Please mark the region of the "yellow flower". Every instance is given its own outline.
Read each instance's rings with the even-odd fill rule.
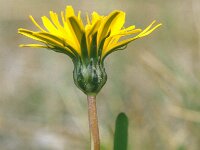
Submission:
[[[43,43],[44,45],[39,44],[35,44],[19,45],[22,47],[45,48],[51,49],[60,52],[65,53],[71,57],[92,57],[92,55],[96,55],[103,59],[109,54],[114,51],[120,48],[137,39],[148,35],[162,24],[159,24],[151,28],[155,22],[154,20],[146,29],[142,30],[133,26],[135,25],[125,28],[123,26],[125,22],[125,13],[122,11],[116,10],[112,12],[107,16],[102,16],[95,12],[92,13],[91,18],[87,15],[87,24],[84,26],[81,16],[80,10],[76,16],[72,6],[66,6],[66,12],[61,12],[61,17],[62,21],[60,21],[58,15],[52,11],[50,11],[50,20],[45,16],[42,17],[42,21],[45,28],[41,27],[34,19],[31,15],[30,18],[35,25],[40,31],[32,31],[22,28],[18,29],[18,33],[19,33],[35,40]],[[120,41],[121,37],[127,36],[128,35],[133,35],[133,37]]]
[[[66,11],[61,13],[61,18],[54,12],[50,10],[50,19],[44,15],[41,19],[44,27],[42,27],[36,22],[32,16],[29,17],[38,29],[38,31],[32,31],[22,28],[18,29],[18,33],[26,36],[44,44],[23,44],[19,46],[23,47],[44,48],[50,49],[54,51],[64,53],[68,55],[73,61],[75,65],[75,69],[74,74],[79,74],[77,66],[84,66],[85,70],[81,70],[85,73],[86,71],[86,76],[84,80],[88,80],[89,76],[94,76],[94,74],[92,75],[91,69],[88,70],[88,66],[90,66],[91,62],[96,65],[96,64],[100,64],[100,72],[104,71],[103,62],[107,55],[117,50],[123,49],[129,43],[135,40],[143,37],[148,35],[161,25],[160,23],[154,26],[155,20],[147,27],[144,30],[137,28],[133,25],[126,28],[124,27],[125,19],[125,13],[122,11],[116,10],[112,12],[106,16],[102,16],[95,12],[92,13],[91,16],[86,15],[87,22],[84,26],[81,16],[80,10],[77,15],[76,15],[72,6],[66,6]],[[76,79],[75,80],[76,85],[80,88],[86,93],[80,85]],[[130,37],[122,40],[119,39],[126,36]],[[97,66],[95,71],[97,71],[96,76],[99,76]],[[91,92],[95,90],[90,89]],[[91,88],[91,85],[87,87]]]

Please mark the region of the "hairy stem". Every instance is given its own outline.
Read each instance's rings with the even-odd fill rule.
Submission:
[[[92,96],[88,95],[87,97],[88,103],[88,116],[89,120],[90,136],[91,146],[91,150],[100,150],[100,142],[99,135],[98,120],[97,116],[96,101],[96,96]]]

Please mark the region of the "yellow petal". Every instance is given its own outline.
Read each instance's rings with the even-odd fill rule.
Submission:
[[[133,26],[130,26],[126,28],[121,30],[122,31],[129,31],[135,29],[135,25],[131,25]]]
[[[59,21],[58,16],[57,14],[52,11],[50,11],[50,16],[52,21],[57,28],[58,29],[62,27]]]
[[[71,6],[66,6],[66,19],[70,17],[75,16],[73,7]]]
[[[25,47],[38,48],[49,48],[49,47],[44,45],[38,44],[22,44],[18,46],[21,47]]]
[[[125,13],[124,12],[120,12],[119,15],[118,14],[112,23],[110,27],[111,28],[111,32],[110,36],[111,36],[118,33],[123,26],[125,22]]]
[[[104,17],[102,16],[100,16],[97,12],[93,12],[92,15],[92,24],[96,22],[98,20]]]
[[[151,24],[142,31],[138,36],[142,35],[143,34],[149,30],[153,25],[156,21],[155,19]]]
[[[64,13],[65,12],[61,11],[61,16],[63,24],[63,26],[65,22],[66,24],[66,20],[64,14]]]
[[[50,41],[51,45],[52,45],[62,48],[66,48],[64,47],[69,46],[76,50],[77,53],[80,54],[78,50],[77,52],[76,46],[75,48],[74,45],[71,43],[69,43],[71,42],[66,40],[68,39],[64,39],[56,36],[49,33],[45,33],[41,32],[39,33],[35,33],[35,36],[37,36],[42,39],[46,39],[44,40],[48,41],[48,44]]]
[[[55,39],[53,35],[46,34],[48,35],[46,35],[42,33],[34,33],[34,37],[35,35],[36,37],[41,39],[54,46],[60,47],[64,47],[64,41],[63,41],[60,39],[59,41],[57,36]]]
[[[102,59],[109,53],[115,50],[116,49],[126,45],[134,40],[135,40],[140,37],[135,36],[137,37],[135,37],[121,41],[117,43],[112,45],[112,47],[109,47],[109,49],[104,50],[102,54]]]
[[[68,34],[64,28],[60,23],[58,17],[58,15],[52,11],[50,11],[50,16],[52,21],[56,27],[57,29],[58,34],[62,36],[62,37],[66,37],[67,39],[68,35]]]
[[[115,11],[111,13],[106,17],[105,17],[100,26],[98,30],[97,41],[97,45],[99,45],[101,41],[101,40],[105,38],[109,32],[112,24],[115,19],[116,19],[118,15],[120,15],[121,12],[119,11]]]
[[[108,37],[105,41],[103,51],[107,51],[107,49],[111,49],[109,48],[114,46],[112,45],[116,45],[116,44],[121,37],[137,33],[143,31],[140,29],[136,29],[131,31],[125,32],[124,32],[111,36]]]
[[[76,52],[73,52],[67,48],[69,46],[73,48],[74,48],[72,44],[72,46],[68,43],[65,42],[64,39],[62,39],[56,36],[49,33],[40,32],[38,33],[34,33],[35,36],[45,41],[49,44],[55,47],[59,47],[60,48],[65,49],[74,54]]]
[[[51,33],[55,35],[59,35],[58,30],[56,28],[49,19],[45,16],[43,16],[42,19],[44,25],[47,30]]]
[[[149,30],[142,34],[138,35],[139,37],[143,37],[148,35],[153,32],[156,28],[160,27],[162,24],[159,24],[157,25],[150,30]]]
[[[112,12],[106,16],[100,16],[97,12],[93,12],[91,18],[89,18],[88,13],[86,16],[87,22],[85,26],[84,25],[81,16],[81,11],[76,15],[72,6],[66,6],[65,13],[61,11],[61,22],[60,22],[58,15],[52,11],[50,11],[50,20],[45,16],[42,17],[42,20],[44,27],[41,27],[35,20],[32,16],[29,16],[34,25],[40,30],[40,32],[36,32],[23,29],[19,29],[18,32],[19,33],[40,42],[44,43],[46,45],[36,44],[25,44],[20,46],[24,47],[28,47],[49,48],[50,45],[55,51],[60,52],[64,52],[70,54],[71,57],[75,57],[84,56],[88,56],[90,53],[90,48],[98,50],[98,55],[101,55],[101,59],[104,59],[107,55],[116,50],[126,45],[132,41],[136,39],[141,38],[148,35],[158,28],[162,24],[155,25],[154,27],[155,20],[147,27],[143,31],[140,29],[135,29],[135,25],[124,28],[123,26],[125,22],[125,13],[121,11],[116,10]],[[138,35],[128,39],[120,41],[120,38],[125,36],[134,35],[136,32]],[[91,54],[92,58],[94,56],[92,52]]]
[[[110,44],[114,37],[112,36],[113,37],[109,37],[105,40],[103,48],[103,54],[104,52],[107,48],[109,44]]]
[[[75,17],[70,17],[69,20],[69,24],[72,32],[74,32],[74,35],[77,39],[80,45],[81,42],[81,39],[84,31],[84,27],[82,23],[81,25],[81,22]]]
[[[90,30],[88,30],[88,36],[93,35],[96,31],[97,33],[97,31],[99,27],[101,22],[99,21],[101,20],[97,20],[96,22],[92,24]]]
[[[90,17],[89,19],[88,13],[86,14],[87,24],[91,25],[89,24],[91,24]]]
[[[83,26],[83,22],[81,16],[81,11],[79,11],[78,14],[78,19],[81,25],[82,24]]]
[[[62,21],[64,25],[64,29],[66,33],[66,36],[65,34],[64,38],[67,42],[68,43],[75,49],[76,49],[79,54],[80,54],[80,45],[73,30],[69,21],[69,18],[65,19],[64,14],[64,12],[61,12]]]
[[[18,28],[18,33],[19,33],[26,36],[30,38],[41,42],[45,43],[47,42],[38,38],[33,35],[35,33],[32,31],[20,28],[19,30]]]
[[[119,34],[114,35],[112,36],[116,36],[117,35],[118,37],[118,35],[123,36],[134,34],[142,31],[141,29],[137,29],[129,31],[128,31],[117,33]]]
[[[34,18],[30,15],[29,17],[31,20],[35,25],[36,26],[37,26],[41,31],[46,32],[42,27],[41,29],[41,26],[36,22]]]

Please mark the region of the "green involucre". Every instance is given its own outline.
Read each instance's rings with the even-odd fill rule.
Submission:
[[[92,58],[88,61],[90,62],[84,63],[82,60],[74,61],[74,68],[73,75],[74,81],[77,87],[82,90],[85,94],[90,95],[95,95],[99,92],[106,82],[107,80],[107,76],[103,63],[98,59],[94,59]]]

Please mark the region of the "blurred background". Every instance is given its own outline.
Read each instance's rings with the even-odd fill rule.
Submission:
[[[32,30],[36,30],[36,28],[29,19],[28,15],[33,15],[36,20],[41,23],[40,17],[44,15],[49,15],[49,10],[53,10],[58,13],[62,10],[64,10],[66,5],[71,5],[77,10],[90,13],[96,11],[105,16],[114,9],[119,9],[126,12],[126,27],[133,24],[139,27],[144,28],[148,25],[155,19],[163,24],[163,26],[144,39],[136,41],[128,45],[126,50],[113,53],[108,58],[105,63],[108,76],[108,81],[97,97],[101,139],[103,150],[111,150],[113,146],[113,137],[115,120],[119,112],[125,112],[129,118],[129,150],[200,150],[200,25],[200,0],[194,0],[83,0],[0,0],[0,120],[0,150],[89,150],[89,137],[87,113],[87,105],[86,96],[78,89],[74,86],[72,75],[73,65],[70,59],[65,55],[42,49],[19,48],[18,45],[24,43],[33,43],[34,41],[18,34],[17,29],[21,27]]]

